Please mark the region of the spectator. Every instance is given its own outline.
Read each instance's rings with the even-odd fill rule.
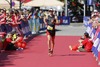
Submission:
[[[22,50],[26,47],[26,43],[21,35],[17,34],[16,36],[15,34],[17,33],[12,34],[15,36],[13,36],[14,38],[14,40],[13,44],[14,42],[17,48],[18,46],[18,50],[22,49],[20,50]]]
[[[13,40],[12,39],[12,34],[10,33],[8,33],[4,42],[3,46],[3,50],[16,50],[17,48],[15,45]]]
[[[92,46],[93,46],[93,42],[91,41],[88,33],[84,33],[84,38],[81,38],[79,41],[80,44],[73,46],[69,45],[71,46],[69,46],[70,50],[82,52],[91,52]]]
[[[19,34],[23,36],[23,34],[21,30],[19,29],[18,24],[22,23],[20,22],[20,18],[19,13],[16,9],[14,12],[13,10],[11,14],[12,16],[11,17],[12,21],[11,25],[13,28],[12,32],[13,31],[17,31]]]
[[[72,19],[73,22],[76,23],[78,22],[78,20],[77,16],[74,16]]]
[[[7,32],[6,25],[5,26],[6,22],[6,10],[4,9],[1,10],[0,21],[0,27],[2,30],[2,32]]]

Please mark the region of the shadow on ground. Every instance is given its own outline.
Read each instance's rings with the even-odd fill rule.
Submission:
[[[85,56],[87,54],[66,54],[62,55],[53,55],[56,56],[67,56],[71,57],[71,56],[75,57],[74,56],[78,57],[79,56]]]
[[[0,53],[0,67],[11,66],[15,65],[13,63],[13,61],[17,59],[21,59],[23,57],[18,57],[17,54],[18,56],[17,52],[13,51],[7,51]]]

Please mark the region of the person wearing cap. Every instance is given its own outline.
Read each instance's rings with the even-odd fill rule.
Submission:
[[[95,10],[91,13],[91,17],[94,17],[95,15],[96,19],[98,19],[99,13],[97,10]]]
[[[93,44],[93,43],[90,39],[90,37],[88,33],[84,33],[83,39],[82,37],[79,41],[79,44],[78,45],[70,46],[72,45],[69,46],[70,50],[74,51],[83,52],[91,52],[91,51]]]
[[[96,20],[96,23],[93,23],[92,26],[95,27],[96,27],[96,31],[94,36],[93,41],[95,41],[100,31],[100,14],[99,12],[98,17]]]
[[[95,28],[97,28],[96,24],[98,23],[99,16],[99,12],[96,10],[94,10],[91,15],[91,17],[88,23],[90,24],[91,23],[93,28],[97,29]]]
[[[93,12],[95,15],[99,15],[99,14],[98,10],[94,10]]]
[[[50,9],[49,11],[49,15],[45,16],[44,19],[44,23],[45,23],[47,27],[47,33],[46,31],[47,35],[48,51],[48,55],[50,55],[50,57],[53,53],[55,42],[54,43],[55,37],[55,25],[58,24],[59,24],[57,17],[57,15],[56,17],[53,13],[53,9]]]

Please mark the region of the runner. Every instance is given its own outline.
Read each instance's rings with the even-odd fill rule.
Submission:
[[[53,9],[50,9],[49,12],[50,14],[45,16],[44,18],[44,22],[47,26],[47,36],[48,50],[48,55],[51,56],[52,56],[54,48],[55,42],[54,43],[55,37],[55,25],[59,23],[58,22],[57,15],[56,17],[53,13]]]

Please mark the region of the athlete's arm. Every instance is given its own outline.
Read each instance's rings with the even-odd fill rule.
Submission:
[[[59,22],[57,16],[55,16],[56,23],[57,25],[61,23]]]
[[[47,25],[46,18],[47,20],[46,15],[43,20],[46,25]]]

